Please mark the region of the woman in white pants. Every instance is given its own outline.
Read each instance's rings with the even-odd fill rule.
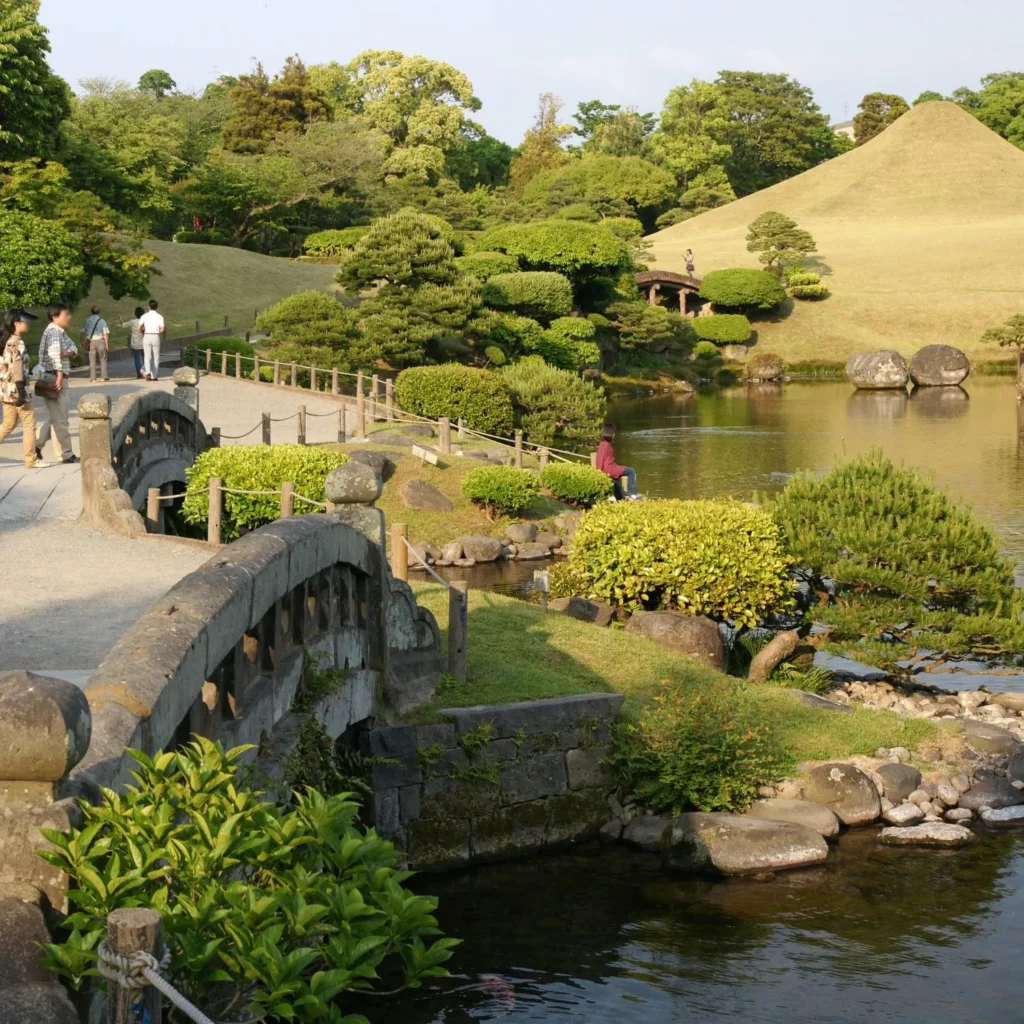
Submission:
[[[158,312],[158,303],[154,298],[148,302],[149,310],[139,319],[139,329],[143,335],[144,369],[145,379],[155,381],[159,379],[160,344],[165,328],[164,318]]]

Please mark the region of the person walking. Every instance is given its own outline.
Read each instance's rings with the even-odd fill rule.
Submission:
[[[695,273],[695,267],[694,256],[691,249],[688,248],[684,255],[685,266],[688,275],[693,276]]]
[[[151,299],[148,304],[149,310],[140,319],[140,328],[143,334],[144,366],[144,375],[147,380],[155,381],[159,379],[160,344],[162,336],[165,330],[165,322],[163,317],[158,311],[158,303],[155,299]]]
[[[145,312],[143,307],[135,307],[134,318],[126,322],[119,319],[121,327],[128,327],[130,331],[129,340],[129,345],[137,378],[143,379],[144,351],[144,337],[141,326],[141,320]]]
[[[43,374],[36,383],[36,394],[43,398],[48,420],[39,433],[38,443],[41,448],[52,435],[54,451],[63,463],[77,463],[80,459],[73,453],[69,426],[69,395],[70,357],[77,354],[77,348],[65,329],[71,324],[71,312],[65,303],[53,303],[47,309],[48,325],[44,331],[39,350],[39,361]]]
[[[16,308],[8,310],[0,327],[0,399],[3,415],[0,431],[0,444],[8,437],[20,419],[23,436],[23,454],[26,467],[30,469],[48,468],[50,464],[40,459],[36,441],[36,418],[31,395],[28,390],[29,378],[29,363],[27,351],[22,336],[38,317],[22,309]]]
[[[109,347],[109,331],[107,323],[100,315],[100,306],[92,306],[91,315],[86,318],[80,338],[80,342],[88,345],[90,378],[91,383],[96,380],[97,360],[100,364],[103,381],[109,381],[108,363]]]
[[[596,468],[613,479],[614,493],[617,500],[633,500],[639,497],[636,491],[637,484],[636,471],[631,467],[620,466],[616,463],[613,445],[616,434],[616,428],[613,424],[607,423],[601,426],[599,446],[597,452]]]

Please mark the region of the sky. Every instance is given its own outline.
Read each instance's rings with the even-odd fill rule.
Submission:
[[[447,61],[467,74],[484,106],[474,118],[496,137],[517,145],[535,117],[538,95],[551,90],[565,101],[568,116],[580,101],[594,99],[658,112],[669,89],[695,77],[710,79],[721,69],[787,72],[812,89],[819,105],[835,122],[852,118],[861,97],[871,91],[896,92],[911,101],[925,88],[947,93],[990,72],[1021,69],[1024,4],[1021,0],[827,0],[822,4],[798,0],[645,0],[384,0],[177,0],[42,0],[41,21],[50,29],[52,67],[74,87],[83,78],[105,76],[134,82],[151,67],[167,70],[184,91],[199,90],[220,75],[245,73],[257,58],[270,70],[278,70],[288,55],[297,52],[308,64],[347,60],[364,49],[395,49]]]

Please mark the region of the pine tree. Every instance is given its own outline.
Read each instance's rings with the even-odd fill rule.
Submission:
[[[810,233],[798,227],[793,219],[774,211],[765,211],[749,225],[746,238],[748,251],[755,253],[766,269],[780,276],[785,267],[799,263],[808,255],[817,251],[816,245]]]

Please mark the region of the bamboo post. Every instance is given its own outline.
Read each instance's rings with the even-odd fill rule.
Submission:
[[[450,420],[446,417],[442,417],[438,419],[439,437],[439,448],[441,453],[446,454],[450,454],[451,450],[451,437]]]
[[[467,673],[467,650],[468,584],[464,581],[451,581],[449,595],[448,669],[449,673],[459,682],[465,682]]]
[[[339,394],[339,376],[337,368],[333,368],[332,371],[332,394],[337,395]]]
[[[148,532],[156,534],[160,532],[160,502],[161,496],[159,487],[150,487],[147,491],[147,513],[146,515]]]
[[[539,468],[542,473],[549,463],[550,454],[549,449],[545,448],[541,448],[539,451]]]
[[[523,434],[522,430],[515,430],[515,467],[519,469],[523,469]]]
[[[364,378],[362,371],[359,371],[357,375],[357,383],[356,387],[357,401],[357,439],[362,440],[366,438],[365,419],[365,411]]]
[[[337,439],[338,443],[345,443],[346,439],[346,413],[344,403],[338,408],[338,422]]]
[[[221,354],[221,365],[220,372],[221,376],[227,376],[227,364],[228,354],[225,350]]]
[[[110,912],[107,916],[106,946],[111,953],[129,957],[136,952],[145,952],[159,960],[161,955],[161,916],[158,911],[142,908],[122,908]],[[149,985],[141,990],[110,983],[108,987],[106,1015],[106,1024],[135,1024],[141,1020],[151,1024],[162,1024],[162,997],[159,990]]]
[[[372,398],[371,415],[371,422],[375,422],[379,419],[378,410],[379,386],[379,374],[373,374],[371,380],[371,394]]]
[[[209,484],[208,531],[208,543],[220,545],[221,541],[222,501],[221,486],[222,482],[220,478],[210,478]]]
[[[221,447],[221,427],[213,427],[211,431],[211,446],[215,448]]]
[[[310,373],[310,392],[317,392],[317,369],[315,366],[311,366]]]
[[[385,394],[386,420],[390,422],[394,421],[394,381],[390,378],[385,381]]]
[[[254,354],[254,363],[253,380],[259,382],[260,380],[260,371],[259,373],[260,365],[259,356]]]
[[[235,353],[235,373],[234,375],[236,379],[241,379],[242,374],[241,365],[241,353]]]
[[[590,463],[592,468],[597,468],[597,451],[590,453]]]
[[[465,427],[465,421],[463,417],[458,418],[457,432],[457,436],[459,440],[463,440],[466,436]]]
[[[301,445],[306,445],[306,405],[300,405],[298,409],[298,421],[297,443]]]
[[[265,445],[269,445],[272,443],[271,438],[271,417],[269,413],[263,413],[261,418],[262,420],[262,443]]]
[[[274,361],[273,382],[276,385],[280,385],[281,381],[280,363],[279,359]]]
[[[281,484],[280,511],[280,518],[289,518],[294,516],[295,502],[295,483],[286,481]]]
[[[391,532],[392,542],[391,563],[393,577],[397,580],[408,582],[408,550],[405,543],[408,533],[408,526],[404,523],[393,523]]]
[[[205,368],[207,373],[209,373],[211,369],[212,355],[212,350],[208,348],[206,351]]]
[[[298,366],[296,362],[291,362],[291,386],[296,388],[298,377]]]

